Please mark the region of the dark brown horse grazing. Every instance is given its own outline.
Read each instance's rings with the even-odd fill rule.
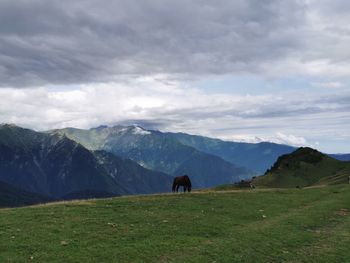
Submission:
[[[175,192],[175,191],[178,192],[179,187],[182,186],[184,187],[184,191],[185,193],[187,189],[188,192],[191,192],[191,182],[188,176],[186,175],[182,175],[184,176],[178,176],[174,178],[173,182],[172,191]]]

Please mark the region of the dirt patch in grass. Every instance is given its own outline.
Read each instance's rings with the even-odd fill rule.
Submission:
[[[341,209],[336,212],[336,215],[341,216],[348,216],[349,214],[349,210],[344,208]]]

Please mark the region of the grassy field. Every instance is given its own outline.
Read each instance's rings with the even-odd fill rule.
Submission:
[[[125,197],[120,198],[57,203],[38,206],[0,210],[0,262],[190,262],[350,262],[350,185],[345,185],[304,189],[225,191],[205,191],[196,193]]]

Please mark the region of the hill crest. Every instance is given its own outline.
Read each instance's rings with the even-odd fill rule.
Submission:
[[[333,184],[348,183],[348,177],[350,174],[350,162],[339,161],[324,154],[314,149],[307,147],[302,147],[289,154],[280,156],[272,167],[265,172],[265,174],[254,179],[253,183],[258,186],[273,187],[301,187],[317,185],[324,185]]]

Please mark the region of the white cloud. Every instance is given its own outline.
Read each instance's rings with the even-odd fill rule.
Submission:
[[[30,89],[0,89],[0,97],[5,99],[0,101],[0,121],[12,123],[39,130],[67,127],[91,128],[102,124],[112,125],[117,123],[134,124],[166,131],[179,131],[221,138],[243,140],[251,142],[266,141],[295,145],[304,145],[311,141],[322,141],[322,138],[332,137],[348,140],[348,132],[350,128],[350,96],[344,91],[333,94],[326,93],[315,96],[311,93],[286,91],[278,94],[250,95],[236,95],[228,93],[208,93],[182,82],[172,81],[171,85],[164,81],[159,81],[159,76],[155,76],[126,82],[83,85],[73,86],[67,89],[42,88]]]
[[[279,132],[276,133],[276,138],[274,142],[280,143],[283,144],[291,145],[296,146],[303,146],[307,145],[307,142],[305,138],[298,136],[293,135],[289,135]]]
[[[271,135],[265,135],[264,137],[260,137],[242,134],[235,135],[229,136],[225,136],[221,137],[222,139],[227,140],[242,142],[252,143],[269,142],[294,146],[298,147],[305,146],[310,146],[310,142],[309,144],[306,139],[300,136],[297,136],[289,134],[285,134],[281,132],[277,132]]]
[[[340,82],[316,82],[312,83],[312,86],[326,88],[339,88],[344,87],[344,84]]]

